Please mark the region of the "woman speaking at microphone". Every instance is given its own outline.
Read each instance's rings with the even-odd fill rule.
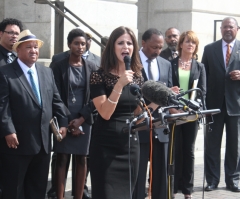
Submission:
[[[179,57],[172,60],[172,74],[173,86],[177,86],[184,91],[192,89],[194,83],[196,83],[196,86],[202,90],[203,96],[205,96],[206,92],[206,76],[204,66],[203,64],[198,62],[195,60],[198,49],[199,41],[196,35],[193,31],[186,31],[181,34],[178,45],[178,49]],[[174,189],[174,193],[177,193],[178,189],[177,183],[179,182],[178,176],[182,174],[182,192],[186,199],[192,198],[193,187],[194,177],[194,156],[195,142],[198,130],[198,121],[193,121],[175,127],[175,166],[174,183],[175,181]],[[191,94],[183,96],[185,99],[189,99]],[[183,168],[180,172],[178,168]],[[180,165],[182,158],[182,167]],[[201,99],[199,96],[195,97]]]
[[[90,85],[91,94],[95,106],[99,114],[94,128],[90,148],[90,165],[92,189],[92,199],[127,199],[131,198],[137,178],[139,159],[139,146],[137,134],[130,138],[130,147],[129,144],[129,134],[123,131],[123,127],[129,127],[126,123],[126,119],[130,119],[134,114],[139,114],[141,110],[137,103],[134,96],[131,94],[129,89],[131,84],[136,84],[140,86],[144,83],[141,74],[142,66],[139,59],[137,42],[133,31],[126,27],[117,27],[111,34],[108,42],[102,56],[101,65],[99,70],[91,74]],[[124,56],[131,56],[130,70],[125,70]],[[130,167],[131,172],[128,171]]]

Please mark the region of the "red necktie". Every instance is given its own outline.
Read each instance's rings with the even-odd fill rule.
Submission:
[[[227,44],[227,48],[226,57],[226,67],[228,67],[228,65],[230,58],[231,54],[230,49],[230,44]]]

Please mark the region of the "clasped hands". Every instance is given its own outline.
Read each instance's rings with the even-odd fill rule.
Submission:
[[[83,135],[81,134],[86,134],[81,130],[79,128],[83,123],[83,122],[86,120],[82,117],[75,119],[71,121],[70,122],[68,126],[69,131],[72,135],[77,137],[78,136]]]

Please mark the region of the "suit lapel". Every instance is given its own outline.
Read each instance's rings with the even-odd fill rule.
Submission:
[[[40,106],[38,101],[34,94],[32,89],[29,83],[22,70],[17,61],[16,59],[14,62],[14,66],[13,66],[15,70],[15,72],[20,81],[25,89],[26,89],[28,93],[31,97],[36,103],[37,104]]]
[[[172,67],[173,65],[172,70],[174,71],[173,74],[174,74],[177,81],[178,85],[180,85],[179,82],[179,78],[178,67],[178,63],[179,57],[178,57],[172,61]]]
[[[234,60],[238,60],[239,55],[240,51],[240,43],[237,39],[235,42],[235,44],[231,53],[231,55],[228,66],[230,66],[233,61]]]
[[[225,70],[225,65],[223,56],[222,47],[222,40],[220,40],[215,43],[215,48],[214,52],[216,57],[219,61],[221,66],[219,67]]]
[[[43,66],[41,66],[36,63],[37,64],[35,64],[38,75],[39,87],[41,97],[42,107],[44,107],[44,103],[46,101],[42,99],[45,99],[49,96],[46,96],[46,86],[47,82],[46,82],[44,73]],[[39,101],[38,104],[39,106]]]
[[[194,59],[192,59],[192,64],[190,72],[189,83],[189,87],[187,88],[192,88],[193,81],[196,79],[197,79],[196,76],[198,73],[198,65],[196,60]]]
[[[89,84],[90,78],[90,71],[88,65],[88,61],[83,59],[84,64],[83,65],[84,68],[85,66],[86,76],[85,75],[86,79],[85,81],[86,81],[85,100],[84,101],[86,105],[88,97],[90,95],[89,91],[90,93],[90,82]]]

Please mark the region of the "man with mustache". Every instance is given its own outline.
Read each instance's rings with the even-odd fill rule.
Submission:
[[[22,23],[19,20],[11,18],[7,18],[0,22],[0,66],[2,66],[12,62],[16,57],[16,55],[13,51],[12,53],[12,46],[17,42],[17,38],[21,31],[22,31],[23,27]],[[2,169],[1,168],[1,158],[0,161],[0,199],[1,197],[1,178],[2,180],[1,173]]]
[[[221,26],[222,39],[205,46],[202,61],[205,65],[207,80],[207,84],[206,105],[208,109],[221,109],[221,113],[213,116],[214,123],[208,125],[209,129],[206,134],[205,165],[207,186],[204,190],[211,191],[217,188],[220,178],[221,146],[224,124],[226,129],[226,141],[225,164],[224,163],[225,171],[225,181],[227,189],[228,189],[234,192],[240,192],[239,182],[240,170],[240,105],[240,54],[240,41],[236,39],[238,29],[238,23],[234,17],[228,17],[223,19]]]
[[[170,61],[178,56],[177,48],[180,32],[179,30],[173,27],[169,28],[168,28],[165,33],[165,40],[167,44],[168,47],[165,49],[160,53],[160,57],[164,57],[163,58]]]
[[[164,45],[164,39],[162,33],[158,30],[154,28],[149,28],[142,36],[142,47],[139,52],[139,53],[143,67],[142,71],[142,75],[145,81],[150,80],[160,81],[164,83],[167,87],[172,87],[172,73],[171,66],[170,62],[159,56],[160,53]],[[169,136],[164,134],[162,129],[154,129],[152,138],[153,144],[153,152],[152,156],[153,162],[152,170],[153,174],[152,185],[152,198],[154,199],[167,198],[167,158],[168,144]],[[136,185],[133,196],[133,199],[145,199],[145,190],[147,167],[149,158],[150,146],[150,133],[147,129],[146,131],[139,131],[140,151],[140,161],[139,168],[138,177]],[[158,118],[158,109],[152,114],[154,118]],[[147,104],[151,103],[146,101]]]

